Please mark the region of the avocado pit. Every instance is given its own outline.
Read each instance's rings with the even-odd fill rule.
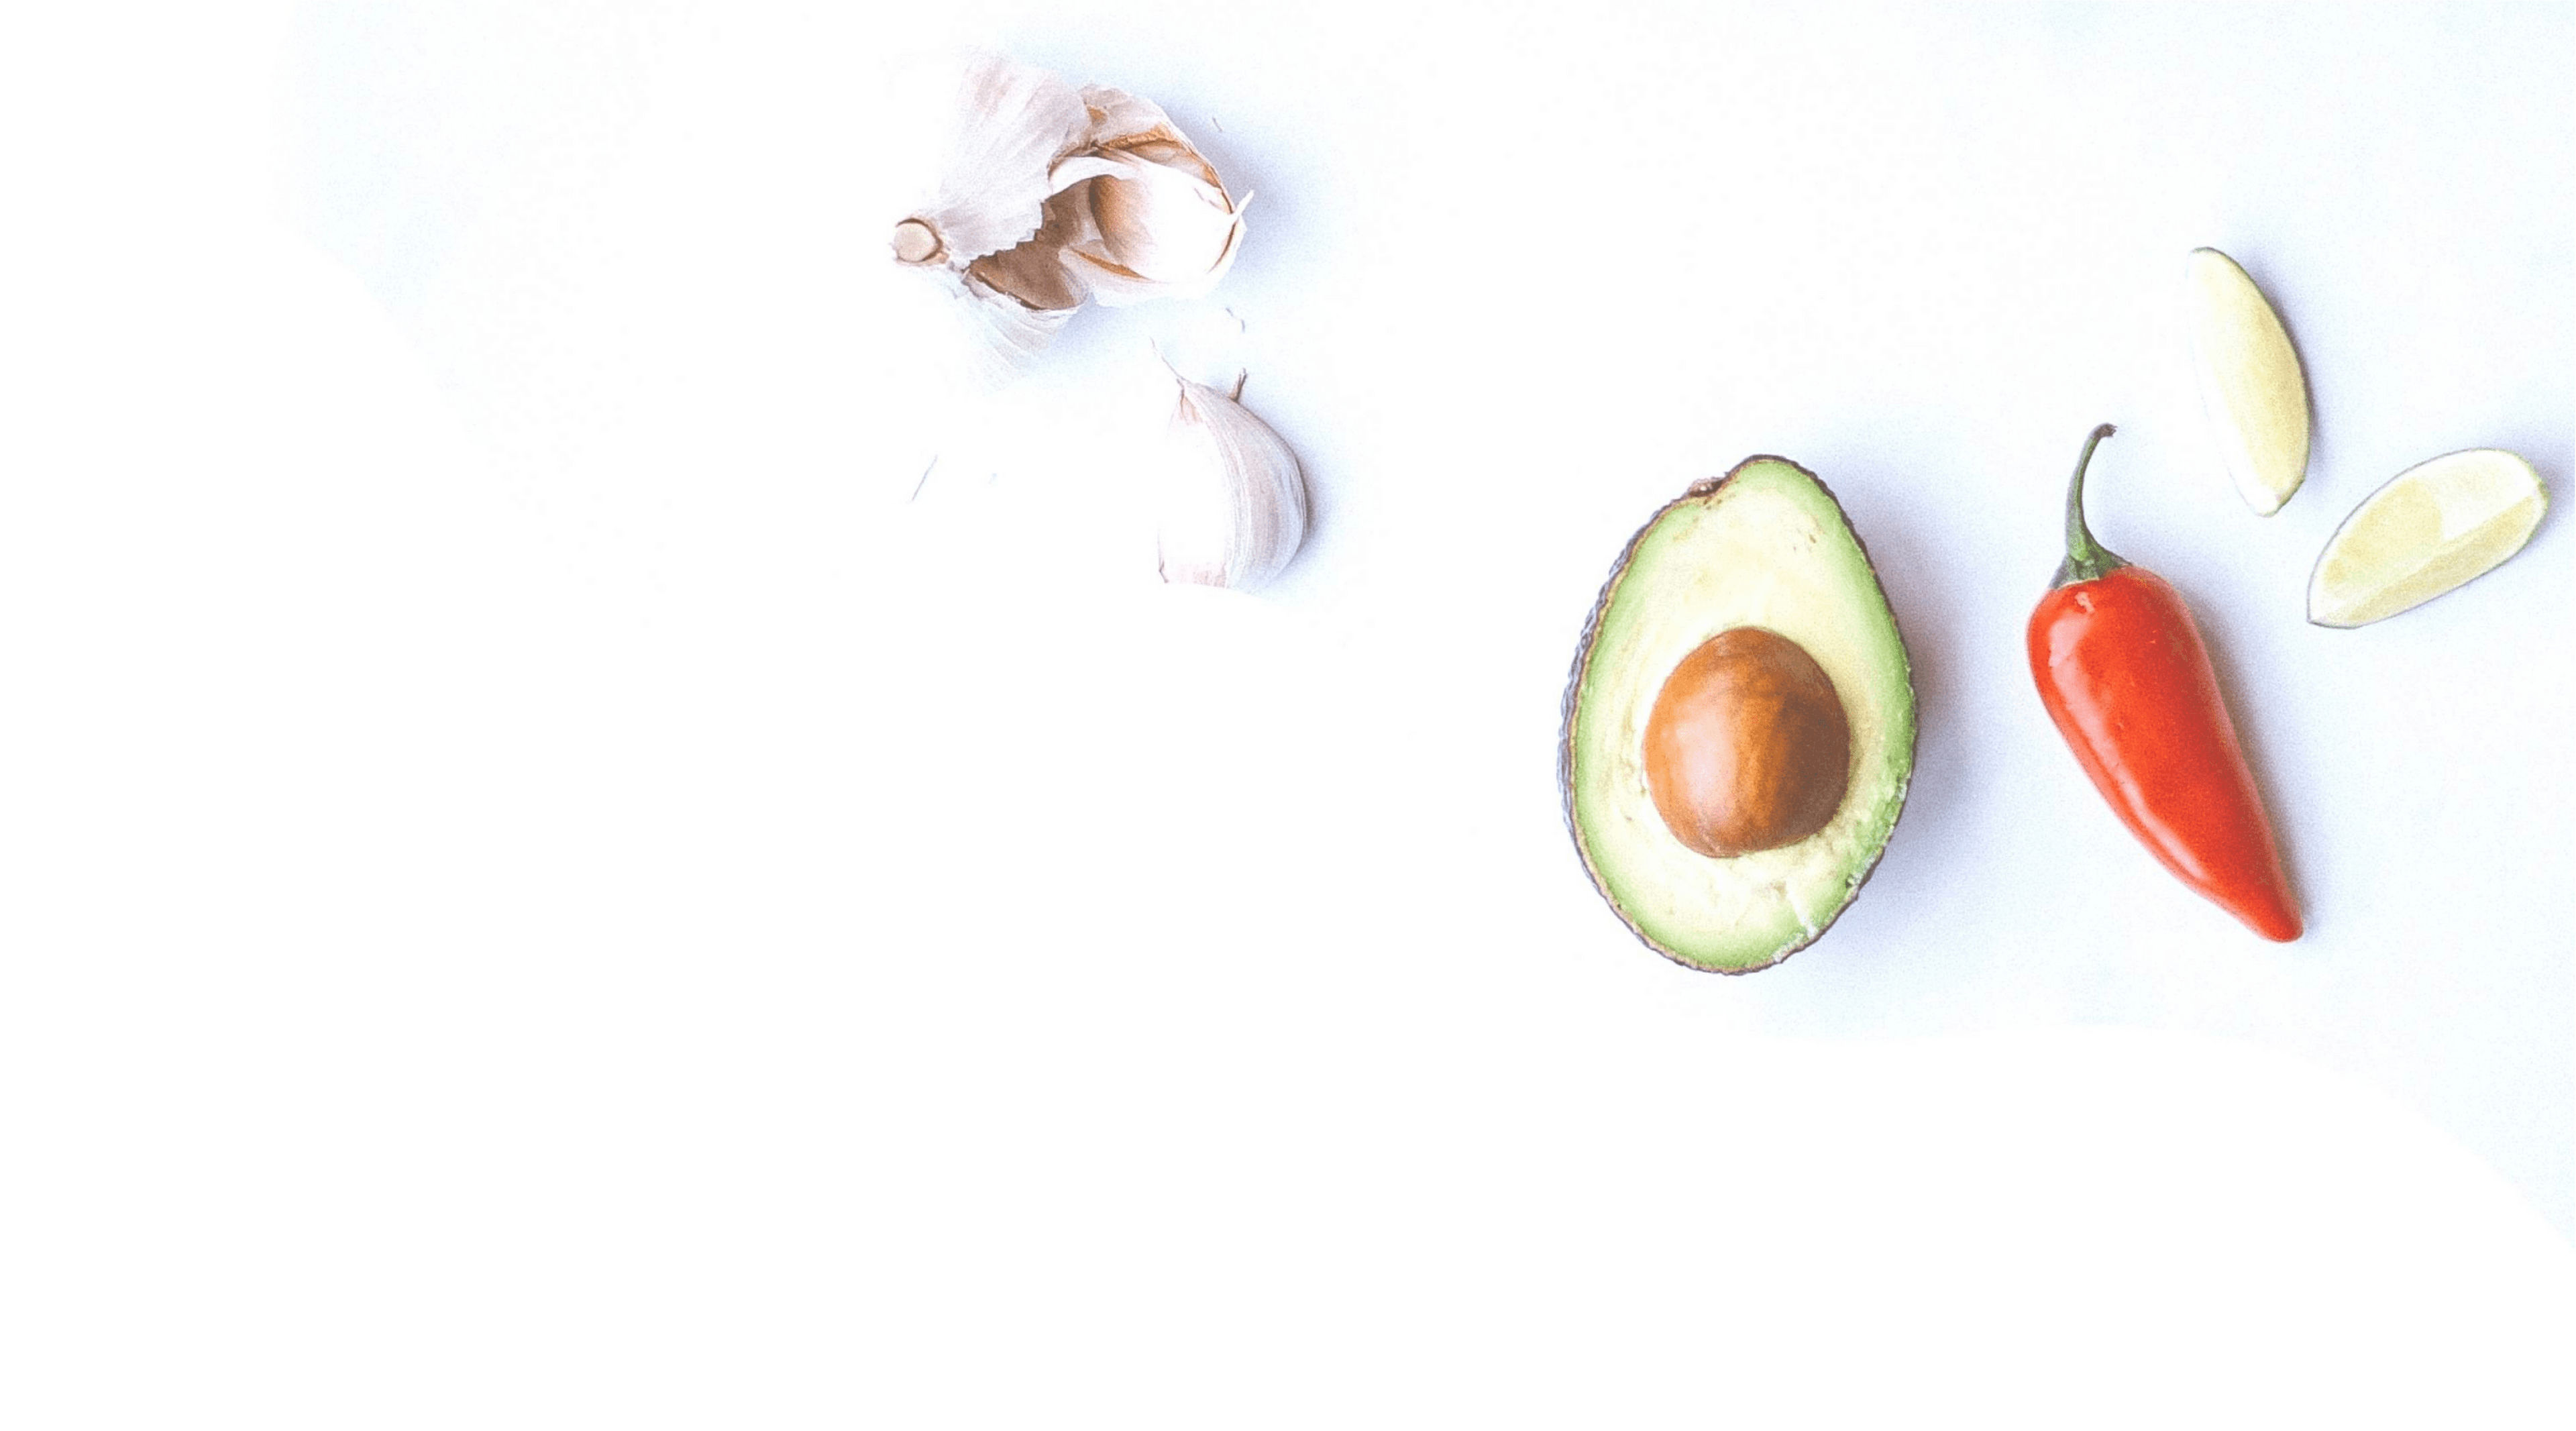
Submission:
[[[1687,655],[1666,679],[1652,707],[1644,735],[1645,772],[1650,795],[1665,825],[1683,845],[1709,858],[1725,858],[1792,845],[1826,827],[1843,802],[1849,781],[1850,733],[1846,710],[1829,677],[1801,645],[1764,627],[1740,626],[1720,632]]]

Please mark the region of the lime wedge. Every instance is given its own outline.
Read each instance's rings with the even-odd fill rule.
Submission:
[[[2276,512],[2303,483],[2309,454],[2308,401],[2302,367],[2281,320],[2250,277],[2232,258],[2212,248],[2199,248],[2188,257],[2186,277],[2187,317],[2199,388],[2220,458],[2244,499],[2259,516]]]
[[[2512,452],[2478,448],[2434,458],[2400,473],[2363,501],[2330,538],[2313,573],[2308,600],[2309,621],[2326,627],[2351,628],[2381,620],[2441,595],[2498,566],[2527,543],[2547,506],[2547,490],[2532,465]]]

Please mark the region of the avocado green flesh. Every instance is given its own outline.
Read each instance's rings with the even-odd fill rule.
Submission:
[[[1602,596],[1575,668],[1562,755],[1570,824],[1585,863],[1613,908],[1650,946],[1687,965],[1729,973],[1766,967],[1811,942],[1847,907],[1879,858],[1905,800],[1914,755],[1916,713],[1907,654],[1875,572],[1835,500],[1811,474],[1779,458],[1755,458],[1668,506],[1639,534]],[[1823,829],[1788,846],[1719,859],[1691,851],[1663,823],[1647,787],[1643,749],[1645,726],[1663,682],[1685,656],[1719,632],[1739,626],[1764,627],[1796,642],[1823,668],[1843,703],[1851,734],[1850,779],[1843,802]]]

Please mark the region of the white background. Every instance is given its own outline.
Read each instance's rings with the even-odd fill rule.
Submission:
[[[366,4],[89,18],[0,35],[0,149],[12,198],[0,311],[0,1421],[57,1426],[1004,1426],[1920,1424],[1942,1406],[2017,1424],[2564,1424],[2576,1405],[2576,972],[2570,962],[2571,117],[2569,9],[1419,7],[971,5],[904,22],[817,7]],[[1822,474],[1869,543],[1912,650],[1924,724],[1911,803],[1874,883],[1824,942],[1758,977],[1693,975],[1633,943],[1585,882],[1560,825],[1552,759],[1563,666],[1609,560],[1661,501],[1759,450]],[[1253,201],[1245,252],[1213,302],[1082,314],[1022,388],[963,410],[933,402],[881,267],[888,60],[964,40],[1158,98]],[[2085,786],[2029,691],[2020,626],[2059,555],[2061,483],[2099,420],[2095,530],[2187,594],[2217,654],[2309,918],[2299,944],[2262,944],[2156,869]],[[1260,599],[1159,587],[1132,480],[1163,396],[1151,347],[1253,373],[1248,398],[1305,456],[1321,519],[1290,578]],[[2356,633],[2302,623],[2307,567],[2345,511],[2407,464],[2478,444],[2531,457],[2560,508],[2512,565],[2431,607]],[[2278,302],[2307,360],[2318,424],[2309,484],[2275,519],[2252,518],[2212,462],[2182,356],[2180,261],[2198,243],[2236,254]]]

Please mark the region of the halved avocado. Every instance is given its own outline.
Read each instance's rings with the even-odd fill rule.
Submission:
[[[1600,594],[1576,654],[1566,699],[1559,771],[1570,829],[1586,869],[1614,910],[1648,946],[1692,968],[1737,973],[1768,967],[1816,940],[1852,901],[1881,856],[1907,795],[1917,732],[1908,654],[1875,571],[1839,504],[1813,474],[1779,457],[1757,456],[1667,505],[1630,541]]]

